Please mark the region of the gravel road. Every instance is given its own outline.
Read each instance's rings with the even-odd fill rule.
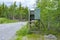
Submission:
[[[27,22],[17,22],[15,23],[4,24],[0,24],[0,40],[10,40],[10,38],[11,38],[15,35],[17,30],[18,30],[23,26],[27,24]]]

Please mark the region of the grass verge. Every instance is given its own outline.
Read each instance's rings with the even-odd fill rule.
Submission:
[[[22,40],[22,39],[26,40],[25,38],[27,38],[27,40],[29,40],[41,40],[39,39],[44,40],[44,36],[45,34],[43,34],[45,32],[40,33],[41,34],[36,34],[30,33],[30,32],[27,25],[21,28],[21,29],[16,32],[16,36],[17,34],[16,39],[17,40]],[[57,40],[60,40],[60,33],[55,35],[57,38]],[[55,34],[54,30],[53,33],[51,32],[53,31],[47,31],[46,33],[50,33],[48,34],[46,34],[46,35],[49,35],[51,33],[52,34]]]
[[[12,20],[5,18],[0,18],[0,24],[7,23],[17,22],[17,20]]]

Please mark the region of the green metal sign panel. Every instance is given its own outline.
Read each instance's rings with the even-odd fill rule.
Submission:
[[[35,10],[34,16],[35,14],[35,19],[40,19],[40,10],[41,9],[37,8]]]

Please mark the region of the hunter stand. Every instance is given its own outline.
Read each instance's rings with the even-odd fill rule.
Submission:
[[[30,11],[29,14],[29,23],[30,25],[29,26],[30,32],[35,33],[39,33],[40,31],[40,9],[39,8],[28,10]],[[37,25],[36,23],[37,21]],[[38,28],[37,26],[38,24]]]

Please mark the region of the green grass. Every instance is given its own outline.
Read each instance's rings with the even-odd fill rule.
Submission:
[[[22,40],[23,37],[26,37],[30,40],[30,39],[34,39],[37,40],[35,39],[40,38],[44,39],[43,36],[44,35],[36,34],[31,34],[30,35],[29,30],[27,25],[21,28],[21,29],[16,32],[16,40]]]
[[[16,40],[22,40],[23,38],[24,37],[25,37],[29,40],[37,40],[41,39],[44,40],[44,36],[39,34],[27,34],[29,35],[21,36],[17,36]]]
[[[23,38],[24,37],[25,37],[29,40],[40,40],[40,39],[44,40],[44,35],[38,34],[28,34],[24,36],[20,36],[22,35],[16,37],[16,40],[22,40]],[[57,40],[60,40],[60,34],[57,38]]]
[[[15,33],[17,34],[15,35],[19,36],[23,36],[27,35],[29,30],[27,26],[25,26],[23,27]]]
[[[31,35],[27,35],[27,38],[30,40],[40,40],[40,39],[44,40],[44,35],[36,34],[29,34]]]
[[[17,22],[17,20],[12,20],[5,18],[0,18],[0,24],[7,23]]]
[[[16,36],[17,34],[16,39],[17,40],[22,40],[23,37],[27,37],[28,39],[29,40],[36,40],[40,38],[40,39],[44,40],[44,34],[45,36],[44,32],[45,34],[44,30],[43,32],[39,34],[34,34],[29,32],[31,31],[29,30],[27,25],[21,28],[21,29],[16,32]],[[52,34],[56,36],[58,40],[60,40],[60,33],[56,33],[55,31],[49,30],[51,31],[46,31],[46,35]]]

